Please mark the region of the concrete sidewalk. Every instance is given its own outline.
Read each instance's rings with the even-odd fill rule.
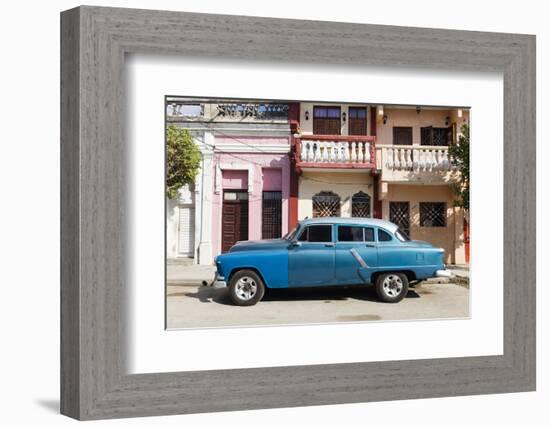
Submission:
[[[435,278],[425,281],[410,289],[406,298],[398,304],[386,304],[379,301],[373,286],[285,289],[268,290],[263,300],[257,305],[250,307],[239,307],[232,304],[227,289],[214,289],[210,287],[201,286],[203,279],[209,283],[214,279],[215,265],[195,265],[192,259],[168,259],[167,266],[167,323],[169,328],[191,328],[298,324],[390,320],[464,318],[469,316],[468,268],[461,266],[447,266],[456,276],[452,278]]]
[[[458,286],[452,283],[425,283],[420,286],[410,289],[405,299],[397,304],[380,303],[373,286],[287,289],[269,290],[262,301],[252,307],[239,307],[232,303],[227,289],[217,289],[201,286],[169,286],[167,290],[167,328],[190,328],[277,325],[368,321],[469,318],[469,290],[464,286]]]
[[[452,265],[447,265],[447,269],[456,277],[453,280],[458,284],[465,285],[469,285],[470,271],[469,265],[454,264]]]
[[[447,267],[452,273],[458,276],[465,277],[469,277],[470,270],[470,266],[466,264],[451,264],[447,265]]]
[[[209,283],[214,279],[215,269],[216,271],[215,265],[202,265],[192,264],[193,260],[188,258],[182,258],[180,259],[169,259],[167,262],[167,284],[175,286],[196,285],[200,285],[204,279]]]

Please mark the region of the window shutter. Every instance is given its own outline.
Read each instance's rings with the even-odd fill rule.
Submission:
[[[178,245],[178,254],[186,256],[192,256],[194,253],[194,228],[195,208],[187,206],[179,208],[179,222]]]

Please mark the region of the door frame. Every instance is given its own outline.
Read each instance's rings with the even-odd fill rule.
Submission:
[[[226,193],[238,193],[247,195],[246,202],[247,216],[246,233],[246,237],[248,240],[250,219],[249,210],[249,193],[247,190],[239,189],[223,189],[222,194],[221,216],[220,239],[220,253],[225,253],[224,248],[224,223],[223,219],[224,213],[224,207],[227,202],[227,204],[242,205],[244,200],[245,199],[227,200],[225,198]],[[239,237],[242,229],[240,222],[242,215],[239,218]],[[234,242],[241,240],[240,238]]]

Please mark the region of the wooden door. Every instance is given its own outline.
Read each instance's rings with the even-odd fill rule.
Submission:
[[[222,214],[222,252],[227,252],[237,241],[248,240],[248,194],[246,191],[234,190],[225,190],[223,195]]]

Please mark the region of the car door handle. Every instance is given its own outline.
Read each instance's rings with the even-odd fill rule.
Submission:
[[[368,243],[364,246],[369,247],[373,248],[377,246],[374,244],[368,244]]]
[[[325,245],[323,246],[328,247],[333,247],[336,245],[333,243],[325,243]]]

